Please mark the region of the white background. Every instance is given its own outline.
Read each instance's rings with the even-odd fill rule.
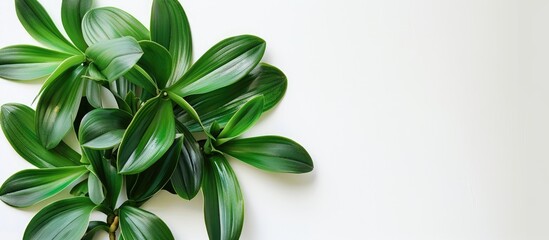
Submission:
[[[242,240],[388,239],[549,239],[549,2],[530,0],[350,0],[343,1],[313,0],[266,0],[198,1],[182,0],[192,26],[196,58],[217,42],[226,37],[247,33],[262,36],[268,44],[265,61],[281,68],[289,78],[288,92],[281,104],[267,115],[247,136],[278,134],[295,139],[307,148],[313,157],[316,167],[313,173],[299,176],[266,173],[235,161],[231,161],[239,177],[246,201],[246,217]],[[178,239],[207,239],[202,213],[202,197],[186,202],[163,192],[144,207],[165,219]],[[21,43],[34,43],[16,19],[13,0],[0,1],[0,47]],[[20,211],[0,203],[0,230],[3,239],[19,239],[32,215],[43,205]],[[0,104],[15,102],[30,104],[41,84],[37,82],[28,84],[0,80]],[[17,171],[31,167],[12,150],[5,138],[0,136],[0,182]],[[148,25],[151,0],[103,1],[99,5],[109,4],[123,8]],[[60,24],[60,0],[42,2]]]

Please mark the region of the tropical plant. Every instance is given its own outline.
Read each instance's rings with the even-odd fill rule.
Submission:
[[[253,126],[264,112],[274,107],[283,98],[287,85],[286,76],[277,68],[261,62],[266,45],[263,39],[250,35],[235,36],[221,41],[193,63],[191,30],[185,13],[178,0],[153,0],[150,30],[128,13],[113,7],[95,8],[93,0],[62,0],[62,22],[70,41],[63,36],[39,2],[35,0],[15,0],[17,15],[30,35],[51,49],[27,45],[17,45],[0,49],[0,77],[14,81],[45,80],[38,96],[36,111],[22,104],[6,104],[1,107],[0,122],[5,136],[18,154],[37,168],[21,171],[8,178],[0,189],[0,199],[13,207],[31,206],[69,189],[73,197],[54,202],[41,209],[27,226],[23,239],[92,239],[98,231],[107,231],[111,239],[175,239],[168,227],[159,217],[139,207],[163,189],[188,200],[192,199],[202,190],[205,202],[204,211],[209,239],[230,240],[239,239],[244,219],[244,203],[238,180],[228,161],[228,155],[265,171],[288,173],[305,173],[313,170],[313,162],[305,149],[294,141],[278,136],[238,138]],[[72,130],[76,133],[80,148],[76,152],[63,141]],[[105,214],[105,221],[89,221],[94,210]],[[107,108],[105,94],[116,101],[117,108]]]

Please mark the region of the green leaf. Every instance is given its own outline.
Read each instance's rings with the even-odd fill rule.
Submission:
[[[45,45],[69,53],[78,54],[80,53],[61,33],[55,25],[50,17],[41,4],[36,0],[15,0],[15,3],[17,15],[20,21],[29,34],[35,39]]]
[[[172,176],[171,181],[173,188],[178,195],[183,198],[189,200],[196,196],[200,189],[203,174],[204,162],[204,158],[199,145],[191,133],[181,124],[177,124],[178,131],[184,135],[183,144],[179,157],[177,166]]]
[[[168,80],[169,80],[172,73],[172,58],[167,50],[162,46],[157,43],[150,41],[140,41],[139,43],[144,53],[138,64],[155,80],[156,84],[160,89],[164,89]]]
[[[169,89],[182,97],[210,92],[215,90],[232,84],[244,77],[257,65],[263,56],[266,45],[263,39],[249,35],[243,35],[226,39],[217,44],[209,50],[187,71],[183,77]]]
[[[154,0],[152,8],[150,29],[151,27],[151,36],[152,40],[165,47],[171,54],[174,60],[173,65],[174,70],[168,86],[172,84],[176,80],[180,79],[192,63],[192,39],[189,22],[185,13],[180,3],[176,0]]]
[[[35,131],[35,112],[30,108],[21,104],[6,104],[1,107],[0,116],[0,123],[7,139],[15,150],[23,158],[36,167],[43,168],[70,166],[75,166],[79,165],[80,155],[62,142],[55,148],[49,150],[42,146]]]
[[[150,34],[146,27],[135,18],[128,13],[120,9],[111,7],[106,7],[102,8],[96,8],[89,11],[84,17],[82,21],[82,27],[84,38],[87,44],[90,45],[107,40],[129,36],[134,38],[138,41],[145,40],[150,40]]]
[[[190,96],[186,98],[192,106],[198,113],[203,122],[207,126],[216,121],[223,127],[238,109],[252,98],[258,95],[264,95],[265,102],[263,111],[267,111],[276,105],[283,98],[287,85],[287,80],[285,75],[278,69],[272,66],[262,63],[246,77],[231,85],[221,89],[205,94]],[[202,131],[200,124],[195,121],[193,117],[179,110],[178,121],[183,123],[193,132]]]
[[[264,98],[262,94],[251,99],[238,110],[229,121],[225,127],[221,132],[217,138],[217,143],[221,144],[239,136],[254,125],[257,121],[263,112]]]
[[[7,179],[0,189],[0,199],[7,204],[16,207],[27,207],[49,198],[59,193],[82,177],[87,171],[86,167],[82,166],[78,166],[74,167],[69,167],[25,170],[17,173]]]
[[[294,173],[304,173],[312,171],[314,167],[312,159],[306,150],[299,144],[287,138],[276,136],[265,136],[245,139],[238,139],[232,140],[218,147],[219,150],[260,169],[273,172]]]
[[[102,74],[111,82],[128,72],[139,60],[143,54],[143,51],[136,40],[131,37],[124,37],[110,40],[105,40],[90,46],[85,53]]]
[[[169,150],[153,165],[144,171],[136,175],[130,175],[126,177],[127,181],[127,187],[128,199],[138,202],[146,201],[163,188],[170,179],[178,163],[179,158],[183,142],[183,139],[180,138],[175,140]]]
[[[101,96],[102,87],[99,83],[90,79],[82,79],[85,83],[85,95],[88,102],[91,105],[95,108],[101,108],[103,104],[102,101],[102,94]],[[88,71],[89,73],[89,68]]]
[[[123,176],[119,175],[116,169],[112,164],[113,160],[106,159],[104,156],[104,151],[99,151],[86,148],[82,148],[83,154],[91,164],[93,171],[101,182],[105,189],[105,204],[109,206],[110,208],[115,209],[122,187],[123,180]]]
[[[125,133],[118,153],[118,169],[121,174],[135,174],[143,171],[152,165],[165,154],[174,141],[175,135],[175,122],[172,108],[172,104],[169,100],[157,97],[146,102],[137,113]]]
[[[124,76],[125,79],[130,82],[142,88],[146,91],[152,94],[156,94],[158,89],[156,84],[152,77],[147,73],[144,69],[137,65],[134,66],[134,67],[127,72]]]
[[[133,117],[127,112],[117,109],[97,109],[88,113],[82,120],[82,121],[79,133],[79,139],[82,146],[93,149],[109,149],[114,147],[119,144],[122,139],[123,133],[130,123]]]
[[[105,222],[97,221],[91,221],[88,226],[85,235],[80,239],[83,240],[93,240],[97,232],[102,231],[108,232],[109,231],[109,227]]]
[[[74,186],[70,191],[70,194],[74,196],[86,196],[88,193],[88,181],[86,180],[84,180]]]
[[[220,155],[212,155],[206,162],[204,179],[202,187],[204,196],[204,209],[206,225],[210,240],[235,240],[239,239],[243,225],[244,215],[244,202],[239,184],[235,174],[225,158]]]
[[[91,171],[88,178],[88,190],[90,201],[91,199],[94,204],[99,205],[105,200],[105,190],[101,181],[96,175],[93,171]]]
[[[86,71],[86,67],[82,66],[78,66],[67,71],[58,77],[44,89],[37,106],[36,124],[37,134],[43,146],[49,149],[53,148],[59,144],[71,128],[76,117],[82,95],[84,85],[81,77]]]
[[[72,41],[81,51],[85,51],[88,46],[85,41],[82,32],[82,20],[84,16],[88,11],[92,9],[94,1],[92,0],[63,0],[62,3],[61,13],[62,15],[62,22],[65,29],[69,37]]]
[[[79,239],[85,234],[91,214],[95,207],[95,206],[88,198],[82,197],[68,199],[59,201],[47,206],[35,215],[27,227],[22,240],[56,240]]]
[[[145,210],[125,205],[120,208],[120,224],[121,236],[126,240],[141,240],[145,239],[166,240],[173,240],[174,238],[168,226],[159,218],[155,215]]]
[[[29,45],[16,45],[0,49],[0,77],[6,79],[20,81],[41,79],[46,77],[52,73],[63,61],[71,56],[71,55],[64,53],[38,47]]]
[[[83,54],[81,55],[76,55],[68,58],[63,61],[48,77],[42,86],[42,87],[37,95],[37,99],[44,92],[46,88],[47,88],[58,78],[62,75],[69,71],[72,68],[78,65],[82,65],[85,62],[86,58]]]

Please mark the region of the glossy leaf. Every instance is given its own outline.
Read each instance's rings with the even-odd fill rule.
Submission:
[[[204,164],[204,158],[199,145],[193,136],[185,127],[180,124],[177,124],[178,131],[183,134],[184,138],[180,156],[179,157],[177,166],[174,171],[171,179],[171,183],[175,192],[181,197],[188,200],[194,198],[197,194],[199,192],[202,180]]]
[[[173,63],[173,73],[168,85],[169,86],[176,80],[180,79],[192,63],[192,38],[189,23],[186,15],[179,1],[175,0],[154,0],[152,8],[150,29],[151,27],[151,39],[163,46],[170,52],[174,60]]]
[[[105,222],[95,221],[91,221],[88,226],[85,235],[80,239],[83,240],[93,240],[95,235],[99,232],[102,231],[108,232],[109,231],[109,227]]]
[[[261,115],[263,111],[264,99],[263,95],[255,97],[251,99],[245,104],[234,114],[225,127],[218,136],[217,141],[218,145],[223,143],[239,136],[254,125],[257,121]]]
[[[169,52],[162,46],[157,43],[150,41],[140,41],[139,43],[144,53],[142,58],[139,61],[139,65],[155,80],[156,84],[160,89],[164,89],[168,80],[169,80],[172,73],[172,58]]]
[[[159,218],[155,215],[145,210],[125,205],[120,208],[120,226],[121,236],[126,240],[141,240],[145,239],[166,240],[173,240],[174,238],[168,226]]]
[[[85,234],[91,214],[95,207],[95,206],[88,198],[82,197],[68,199],[59,201],[47,206],[35,215],[28,225],[23,236],[23,240],[56,240],[79,239]]]
[[[163,188],[170,179],[178,163],[179,157],[182,149],[183,139],[180,138],[175,140],[169,150],[153,165],[144,171],[136,175],[127,176],[127,187],[128,199],[138,202],[146,201]]]
[[[77,114],[81,99],[84,85],[81,77],[86,71],[86,67],[82,66],[78,66],[69,70],[58,77],[49,85],[44,90],[37,106],[36,125],[38,136],[43,146],[49,149],[53,148],[59,144],[71,128]]]
[[[74,186],[70,191],[70,194],[74,196],[86,196],[88,193],[88,180],[84,180]]]
[[[88,46],[85,41],[83,37],[82,30],[82,20],[84,16],[93,6],[94,0],[63,0],[62,3],[61,13],[63,26],[69,37],[72,41],[81,51],[85,51]]]
[[[103,155],[104,155],[104,151],[99,151],[86,148],[82,148],[83,156],[85,156],[90,163],[94,172],[99,180],[100,180],[105,190],[105,204],[114,209],[115,209],[122,187],[123,180],[122,176],[118,174],[116,169],[111,163],[113,160],[106,159]]]
[[[121,174],[135,174],[143,171],[152,165],[163,156],[173,143],[175,136],[175,124],[171,101],[157,97],[146,102],[137,113],[125,133],[118,153],[118,169]]]
[[[209,50],[186,72],[184,76],[171,87],[170,90],[182,97],[210,92],[232,84],[244,77],[257,65],[263,56],[266,45],[263,39],[249,35],[243,35],[226,39],[217,44]]]
[[[306,150],[299,144],[287,138],[276,136],[264,136],[252,138],[232,140],[218,147],[219,150],[253,166],[267,171],[289,173],[304,173],[312,171],[314,167],[312,159]]]
[[[97,205],[100,205],[105,199],[105,190],[101,181],[96,175],[94,172],[90,172],[89,176],[88,177],[88,189],[89,197],[92,202]]]
[[[10,80],[19,80],[23,81],[28,80],[32,80],[44,78],[50,75],[63,61],[71,56],[71,55],[64,53],[38,47],[29,45],[16,45],[0,49],[0,77]]]
[[[77,166],[75,167],[52,168],[44,169],[37,169],[25,170],[17,173],[7,179],[0,189],[0,199],[7,204],[16,207],[27,207],[49,198],[59,193],[87,173],[87,169],[83,166]]]
[[[36,167],[43,168],[70,166],[79,165],[80,155],[68,146],[62,142],[55,148],[49,150],[42,146],[35,131],[35,112],[30,108],[21,104],[6,104],[1,107],[0,116],[0,124],[7,139],[15,150],[23,158]]]
[[[94,149],[107,149],[112,148],[120,143],[125,130],[132,120],[132,116],[127,112],[117,109],[97,109],[88,113],[82,120],[82,121],[79,133],[79,140],[83,147]]]
[[[102,87],[99,83],[90,79],[82,79],[85,83],[85,95],[88,102],[89,103],[95,108],[101,108],[103,104],[102,101],[102,94],[101,96]]]
[[[79,52],[61,33],[41,4],[36,0],[15,0],[15,4],[17,15],[20,21],[29,34],[35,39],[45,45],[69,53],[78,54]]]
[[[239,184],[235,174],[225,158],[220,155],[212,155],[206,162],[204,179],[202,187],[204,196],[204,209],[206,225],[210,240],[235,240],[239,239],[243,225],[244,215],[244,202]]]
[[[156,84],[152,77],[147,73],[144,69],[137,65],[134,66],[134,67],[127,72],[124,76],[125,79],[130,82],[138,86],[143,88],[146,91],[152,94],[156,94],[158,89]]]
[[[101,73],[105,76],[107,80],[111,82],[128,72],[139,60],[143,54],[143,52],[137,41],[131,37],[124,37],[110,40],[105,40],[90,46],[87,50],[86,54]]]
[[[135,18],[128,13],[120,9],[112,7],[104,7],[102,8],[96,8],[89,11],[84,17],[82,21],[82,27],[84,38],[87,44],[90,45],[107,40],[125,37],[134,37],[137,41],[146,40],[150,40],[150,34],[146,27]]]
[[[266,100],[262,111],[267,111],[276,105],[283,98],[287,85],[287,80],[285,75],[278,69],[272,66],[262,63],[246,77],[231,85],[226,87],[209,93],[186,97],[189,103],[198,113],[204,125],[209,126],[216,120],[219,125],[223,127],[237,110],[250,99],[258,95],[263,95]],[[193,132],[201,131],[202,129],[199,123],[196,122],[192,116],[180,111],[178,115],[178,120],[183,123]]]
[[[84,65],[82,64],[86,61],[86,57],[83,55],[75,55],[64,60],[48,77],[42,86],[42,87],[37,95],[37,98],[42,95],[43,92],[57,79],[64,74],[65,74],[71,69],[79,65]]]

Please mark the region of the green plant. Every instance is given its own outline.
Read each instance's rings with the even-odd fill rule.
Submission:
[[[18,81],[46,79],[39,93],[36,112],[23,104],[6,104],[1,107],[0,122],[6,138],[21,157],[38,168],[19,172],[8,179],[0,189],[0,199],[13,207],[28,207],[68,189],[74,197],[55,202],[42,209],[27,226],[23,239],[92,239],[96,231],[107,231],[113,240],[119,235],[121,239],[174,239],[168,226],[155,215],[139,207],[164,188],[184,199],[192,199],[203,189],[206,225],[210,239],[239,239],[244,217],[244,204],[238,180],[225,156],[230,156],[266,171],[289,173],[303,173],[312,171],[313,163],[307,151],[294,141],[278,136],[238,138],[260,118],[261,114],[276,105],[283,97],[288,83],[285,76],[279,69],[261,62],[266,44],[262,39],[249,35],[232,37],[219,42],[193,63],[191,32],[185,13],[177,0],[153,0],[150,30],[125,11],[112,7],[94,8],[92,0],[62,0],[62,24],[72,42],[64,38],[42,6],[35,0],[15,0],[18,17],[27,31],[37,40],[52,49],[23,45],[7,47],[0,50],[0,77]],[[80,146],[78,153],[62,141],[71,130],[76,132]],[[103,94],[111,94],[119,108],[105,108]],[[90,216],[95,210],[106,214],[106,221],[90,221]],[[120,198],[122,190],[126,191],[127,199]]]

